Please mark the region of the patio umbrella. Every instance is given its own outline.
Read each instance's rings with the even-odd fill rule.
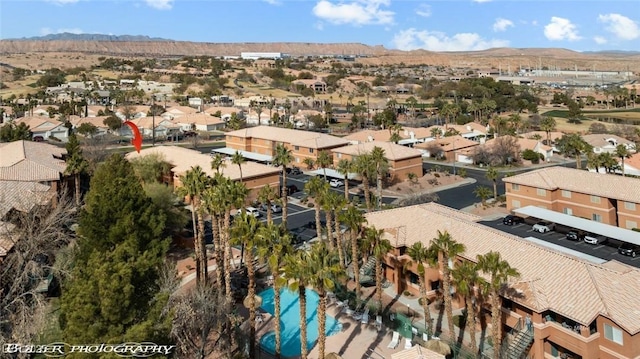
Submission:
[[[447,356],[451,354],[451,350],[450,346],[446,343],[438,339],[432,339],[427,341],[424,347],[430,350],[443,355]]]
[[[333,352],[326,354],[324,357],[324,359],[342,359],[342,357],[336,353],[334,352]]]
[[[256,308],[260,307],[262,303],[262,297],[261,297],[258,295],[254,295],[255,304]],[[248,296],[247,295],[243,301],[243,305],[247,308],[250,309],[250,305],[249,301],[250,297]]]

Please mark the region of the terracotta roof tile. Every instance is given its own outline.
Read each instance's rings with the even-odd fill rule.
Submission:
[[[65,149],[51,144],[28,141],[16,141],[7,143],[0,143],[0,180],[23,181],[52,181],[59,180],[61,175],[66,170],[66,163],[60,158],[66,151]]]
[[[372,141],[333,149],[332,152],[336,153],[347,154],[352,156],[356,156],[361,154],[370,153],[375,146],[383,149],[385,153],[385,157],[389,160],[394,161],[416,157],[421,157],[421,152],[416,149],[388,142],[376,141]]]
[[[265,139],[273,141],[317,149],[327,148],[341,146],[350,144],[347,140],[338,137],[316,132],[289,129],[270,126],[257,126],[229,132],[228,131],[227,136],[233,136],[247,138],[254,138]]]

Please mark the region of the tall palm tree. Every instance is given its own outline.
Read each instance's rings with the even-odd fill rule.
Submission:
[[[553,117],[549,116],[544,116],[541,120],[540,125],[540,129],[546,133],[547,141],[546,145],[551,147],[551,142],[550,133],[555,130],[556,126],[556,121]]]
[[[341,218],[341,214],[343,210],[349,201],[341,197],[335,197],[335,203],[333,197],[330,201],[334,202],[332,210],[334,214],[334,219],[336,242],[336,247],[338,252],[338,256],[340,260],[340,263],[343,268],[347,268],[344,262],[344,256],[345,256],[343,243],[342,238]]]
[[[618,144],[615,149],[615,155],[621,159],[621,165],[622,175],[625,176],[625,168],[624,164],[625,158],[629,158],[631,157],[631,153],[628,149],[624,144]]]
[[[499,176],[498,171],[493,166],[489,166],[486,173],[486,178],[493,182],[493,192],[494,200],[497,200],[497,180]]]
[[[382,181],[383,175],[388,172],[389,163],[386,157],[384,149],[379,147],[375,146],[372,150],[370,154],[372,164],[375,169],[375,171],[377,182],[377,208],[380,209],[382,205]]]
[[[369,180],[371,176],[375,171],[375,166],[371,158],[370,154],[364,153],[355,158],[355,168],[362,178],[362,182],[364,191],[365,201],[367,212],[370,212],[371,210],[370,187]]]
[[[318,338],[319,358],[325,358],[326,326],[326,313],[328,292],[333,291],[337,280],[344,276],[344,271],[340,265],[336,253],[327,248],[325,242],[317,242],[311,248],[307,257],[307,263],[309,275],[307,279],[307,284],[311,287],[315,289],[319,296],[319,303],[317,311],[318,325]]]
[[[418,271],[420,296],[422,299],[422,305],[425,316],[425,327],[429,336],[432,332],[432,324],[431,313],[429,307],[429,301],[427,296],[427,292],[425,276],[427,267],[434,267],[437,260],[437,255],[428,247],[423,246],[422,242],[415,242],[412,246],[407,249],[407,254],[411,259],[410,264],[415,263]]]
[[[224,249],[223,260],[225,291],[225,295],[228,302],[232,303],[231,274],[232,267],[231,258],[231,229],[230,213],[232,208],[240,208],[245,202],[248,191],[244,183],[233,181],[227,178],[224,182],[218,185],[221,190],[221,195],[223,199],[223,206],[224,210],[223,219],[223,228],[222,232],[224,236],[222,240],[222,244]]]
[[[281,197],[283,202],[282,209],[282,222],[286,229],[288,196],[286,178],[286,171],[287,167],[293,160],[293,156],[290,150],[285,147],[284,144],[277,144],[275,152],[273,159],[273,165],[282,167],[282,182]]]
[[[329,248],[333,250],[335,246],[334,235],[334,228],[333,226],[334,220],[333,213],[335,212],[332,210],[338,206],[343,198],[337,193],[331,190],[327,187],[322,200],[322,207],[325,213],[326,224],[327,232],[327,240]],[[338,218],[335,218],[335,221],[338,222]]]
[[[308,170],[313,170],[316,164],[316,162],[310,157],[308,157],[303,160],[303,164],[307,167]]]
[[[231,244],[240,245],[247,249],[244,252],[245,259],[244,260],[247,267],[248,282],[247,295],[249,306],[249,324],[250,328],[249,335],[249,357],[255,357],[256,316],[256,304],[255,291],[256,287],[255,278],[255,274],[256,270],[254,262],[255,255],[253,248],[261,246],[260,239],[256,234],[261,226],[261,222],[254,216],[243,212],[234,222],[232,230]]]
[[[224,177],[219,177],[217,180],[215,177],[213,181],[214,185],[206,189],[203,193],[202,200],[207,212],[211,215],[214,250],[214,258],[217,268],[215,272],[216,278],[216,285],[221,286],[223,282],[223,272],[222,267],[223,265],[224,241],[225,236],[223,232],[224,228],[225,200],[225,193],[222,185],[220,185],[223,181]]]
[[[367,227],[365,230],[365,235],[368,241],[370,241],[372,245],[372,250],[375,260],[376,294],[379,309],[383,309],[382,302],[382,294],[383,292],[382,287],[383,277],[382,264],[386,256],[393,248],[389,240],[382,238],[384,231],[381,229],[379,230],[374,227]]]
[[[445,308],[445,312],[447,316],[449,329],[449,333],[453,338],[454,332],[454,327],[452,309],[451,276],[451,270],[456,257],[461,254],[466,250],[465,246],[461,243],[455,241],[447,231],[442,232],[438,230],[437,237],[433,238],[431,242],[431,249],[439,254],[440,262],[440,266],[442,271],[443,285],[443,296]]]
[[[313,197],[315,204],[314,204],[316,227],[316,233],[318,240],[322,240],[321,214],[321,210],[323,205],[324,196],[329,192],[329,187],[328,183],[320,178],[321,177],[313,176],[305,185],[305,191],[309,196]]]
[[[269,224],[273,222],[272,216],[273,217],[271,205],[277,200],[277,196],[275,190],[268,184],[263,186],[260,190],[258,194],[258,198],[259,202],[266,205],[267,219],[267,223]]]
[[[349,201],[349,185],[348,176],[351,171],[353,171],[353,162],[347,159],[342,159],[338,161],[336,169],[339,173],[343,174],[344,182],[344,195],[346,200]]]
[[[203,208],[201,204],[202,195],[208,184],[208,178],[200,166],[193,167],[179,178],[182,186],[178,188],[178,193],[184,197],[189,197],[191,204],[191,208],[194,236],[195,241],[194,246],[195,251],[196,273],[196,281],[197,285],[202,285],[206,284],[207,278],[207,269],[206,250],[204,236],[204,221]]]
[[[66,164],[65,175],[71,175],[74,177],[75,197],[76,205],[80,207],[81,201],[81,176],[89,170],[89,162],[84,158],[83,153],[76,135],[72,132],[66,145],[65,145],[67,153],[65,160]]]
[[[212,157],[211,166],[212,170],[216,170],[216,173],[220,173],[220,169],[226,167],[225,160],[223,156],[219,153],[217,153]]]
[[[290,235],[280,226],[273,224],[268,224],[259,229],[257,235],[259,238],[259,244],[257,248],[257,253],[259,258],[265,258],[269,269],[274,279],[272,282],[272,287],[274,291],[274,311],[275,355],[276,359],[280,359],[281,355],[281,323],[280,319],[281,313],[281,307],[280,298],[281,288],[287,284],[286,279],[282,276],[285,263],[285,258],[292,253],[291,239]]]
[[[500,359],[500,350],[502,338],[501,329],[502,299],[500,295],[503,288],[510,279],[518,277],[520,275],[517,269],[510,266],[506,260],[502,259],[499,252],[491,251],[485,254],[477,256],[477,265],[480,270],[489,276],[488,289],[491,295],[492,317],[492,330],[494,350],[494,359]]]
[[[367,222],[361,211],[353,205],[349,205],[345,212],[341,212],[341,219],[343,223],[345,223],[350,230],[350,239],[352,252],[351,257],[352,268],[354,276],[356,295],[360,295],[360,291],[359,262],[359,253],[358,238],[362,230],[362,225]]]
[[[483,287],[486,287],[486,282],[483,278],[479,276],[477,264],[464,260],[452,271],[452,276],[456,287],[459,294],[464,297],[466,307],[467,317],[466,321],[469,332],[471,343],[471,348],[474,353],[477,351],[476,330],[476,310],[474,304],[478,302],[476,291]]]
[[[308,354],[307,339],[306,303],[306,286],[307,288],[309,278],[313,276],[308,265],[309,261],[309,253],[305,251],[299,251],[294,254],[288,255],[285,259],[284,272],[284,276],[288,281],[288,287],[290,291],[298,293],[299,299],[300,323],[301,359],[306,359]]]
[[[242,166],[246,161],[242,154],[238,151],[237,151],[232,155],[231,162],[234,164],[238,165],[238,166],[240,173],[240,182],[243,182]]]
[[[326,168],[332,165],[333,163],[333,158],[330,152],[328,151],[320,151],[318,154],[317,158],[316,163],[317,166],[323,169],[323,175],[326,182],[327,179],[326,172]]]

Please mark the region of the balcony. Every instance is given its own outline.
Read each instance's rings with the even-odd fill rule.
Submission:
[[[535,339],[542,338],[568,349],[584,358],[589,358],[588,353],[598,353],[598,339],[601,337],[599,332],[591,333],[590,328],[585,326],[573,327],[566,323],[562,323],[548,320],[544,323],[534,323]]]

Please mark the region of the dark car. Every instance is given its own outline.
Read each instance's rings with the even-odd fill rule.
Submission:
[[[305,228],[310,229],[316,229],[316,221],[309,221],[305,226]],[[322,220],[320,222],[320,226],[324,228],[325,226],[326,228],[326,221]]]
[[[520,224],[524,223],[524,219],[521,217],[516,216],[512,215],[506,215],[503,220],[503,224],[512,226],[510,225]]]
[[[566,235],[566,239],[577,241],[582,241],[588,233],[584,231],[580,230],[570,230]]]
[[[299,191],[298,187],[295,185],[289,185],[285,188],[287,188],[287,195],[291,195]]]
[[[287,168],[287,173],[293,175],[301,175],[303,173],[300,168],[297,167]]]
[[[618,253],[625,255],[630,256],[635,258],[639,253],[640,255],[640,246],[635,245],[627,242],[623,242],[618,249]]]

